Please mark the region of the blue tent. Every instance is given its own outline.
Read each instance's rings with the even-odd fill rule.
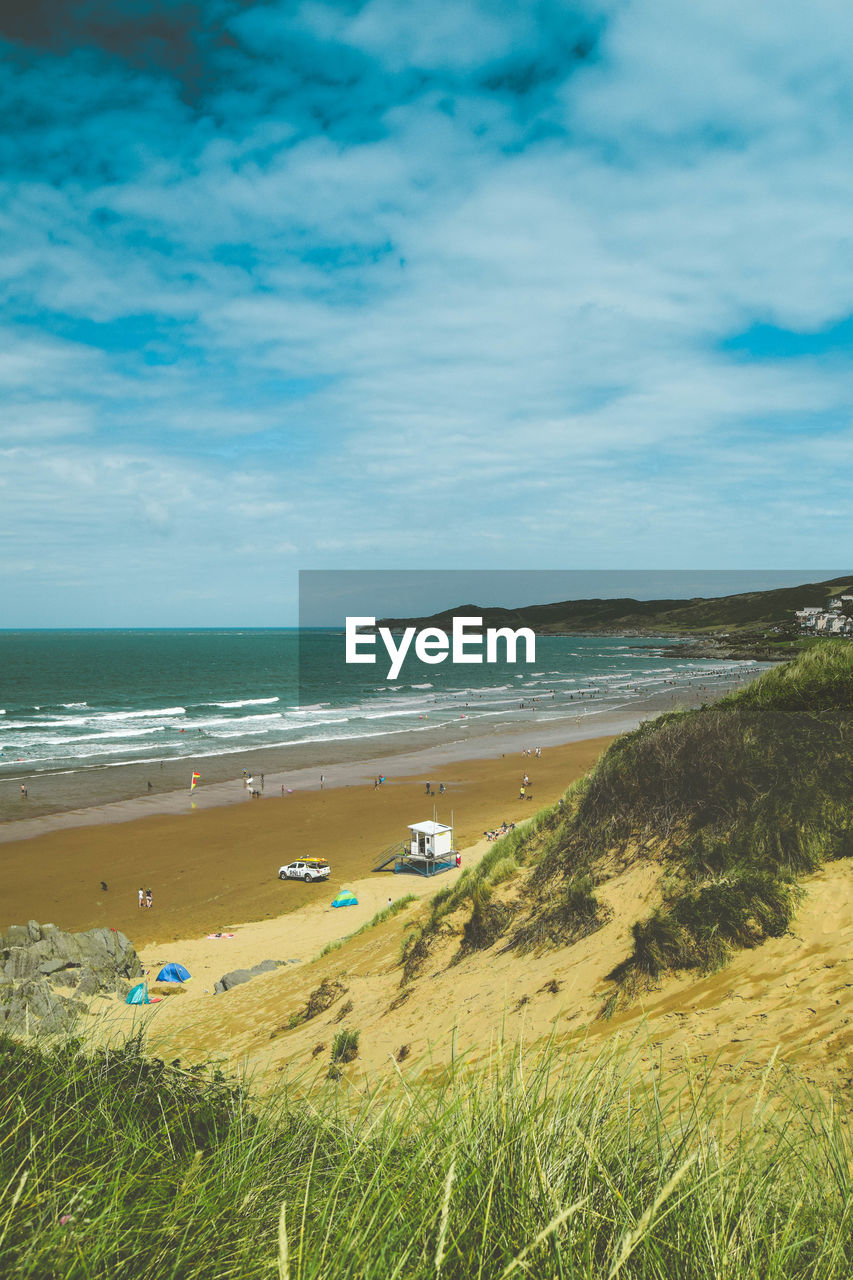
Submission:
[[[164,983],[183,983],[190,980],[191,976],[188,970],[183,966],[177,963],[168,963],[162,968],[157,976],[156,981]]]
[[[341,890],[333,901],[331,905],[335,908],[358,905],[358,901],[355,895],[350,890]]]
[[[147,990],[147,982],[141,982],[131,989],[126,998],[126,1004],[131,1005],[142,1005],[151,1003]]]

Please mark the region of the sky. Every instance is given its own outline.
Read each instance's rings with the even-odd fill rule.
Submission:
[[[298,569],[772,570],[832,576],[850,543],[853,379],[853,8],[839,0],[745,5],[728,0],[512,0],[305,0],[0,0],[0,626],[271,625],[295,623]]]

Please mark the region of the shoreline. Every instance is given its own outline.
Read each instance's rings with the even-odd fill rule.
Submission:
[[[138,817],[119,826],[109,822],[65,827],[5,844],[0,859],[0,896],[4,909],[0,927],[34,918],[72,932],[101,927],[121,930],[139,947],[233,931],[246,923],[287,918],[312,903],[326,907],[339,890],[372,875],[374,867],[407,837],[409,824],[433,818],[453,824],[455,847],[466,850],[503,822],[518,823],[561,796],[573,781],[591,769],[612,738],[597,737],[543,749],[542,757],[523,758],[515,754],[443,762],[447,795],[425,797],[423,772],[397,773],[381,787],[353,784],[267,796],[260,801]],[[329,880],[312,884],[277,878],[280,865],[308,855],[326,858],[332,867]],[[374,874],[384,896],[400,896],[415,878],[387,871]],[[153,909],[137,908],[138,888],[153,888]],[[531,775],[524,799],[519,795],[522,773]],[[352,917],[344,913],[340,928],[348,931]]]
[[[322,754],[313,743],[161,762],[158,768],[132,763],[97,773],[120,776],[105,796],[80,805],[76,800],[92,781],[84,771],[16,776],[3,780],[17,788],[25,778],[33,794],[24,799],[10,791],[0,809],[0,844],[29,840],[63,830],[128,822],[160,815],[176,815],[244,803],[250,799],[235,764],[247,759],[256,783],[264,775],[264,796],[320,790],[320,774],[325,775],[325,789],[368,784],[373,776],[436,771],[461,761],[496,759],[529,746],[556,747],[627,732],[665,712],[714,701],[761,673],[758,669],[739,680],[726,680],[713,687],[655,695],[615,708],[580,702],[577,716],[542,720],[532,708],[523,722],[485,732],[470,721],[453,722],[451,737],[448,724],[425,728],[422,746],[398,741],[411,738],[411,731],[367,738],[330,740]],[[201,761],[212,781],[200,784],[192,794],[183,781]],[[152,776],[158,784],[146,790]],[[49,799],[43,792],[47,786],[52,788]]]

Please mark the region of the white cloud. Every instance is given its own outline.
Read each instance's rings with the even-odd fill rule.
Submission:
[[[108,93],[92,84],[92,64],[73,58],[60,70],[56,119],[23,127],[3,179],[5,336],[0,349],[0,440],[29,447],[2,455],[3,519],[38,547],[43,580],[105,575],[130,602],[168,544],[241,600],[254,580],[244,549],[259,542],[293,567],[319,556],[392,565],[471,555],[492,563],[695,564],[827,560],[851,521],[837,514],[838,463],[850,453],[850,357],[757,360],[726,353],[722,341],[758,322],[815,331],[853,313],[853,269],[848,249],[853,182],[846,156],[852,115],[848,10],[834,3],[745,12],[730,2],[613,6],[594,57],[551,67],[559,24],[545,26],[546,5],[505,9],[445,0],[430,13],[371,0],[348,20],[325,5],[251,7],[233,24],[245,47],[194,117],[165,81],[110,72]],[[529,99],[483,79],[514,58],[541,76]],[[40,102],[51,68],[22,72],[22,98]],[[826,495],[801,521],[801,494]],[[170,596],[186,579],[167,572]],[[88,154],[71,146],[78,125]],[[62,146],[76,163],[62,174]],[[570,20],[581,31],[589,9]]]

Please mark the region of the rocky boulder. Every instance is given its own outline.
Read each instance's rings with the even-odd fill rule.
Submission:
[[[244,983],[261,974],[273,971],[282,963],[267,959],[249,969],[239,969],[226,974],[214,985],[214,993],[219,994],[224,993],[236,986]]]
[[[0,938],[0,1029],[16,1034],[61,1034],[70,1030],[87,1007],[80,997],[101,993],[126,992],[131,982],[142,976],[142,966],[133,946],[124,934],[108,928],[99,928],[79,933],[67,933],[50,924],[41,925],[31,920],[26,926],[11,925]]]

